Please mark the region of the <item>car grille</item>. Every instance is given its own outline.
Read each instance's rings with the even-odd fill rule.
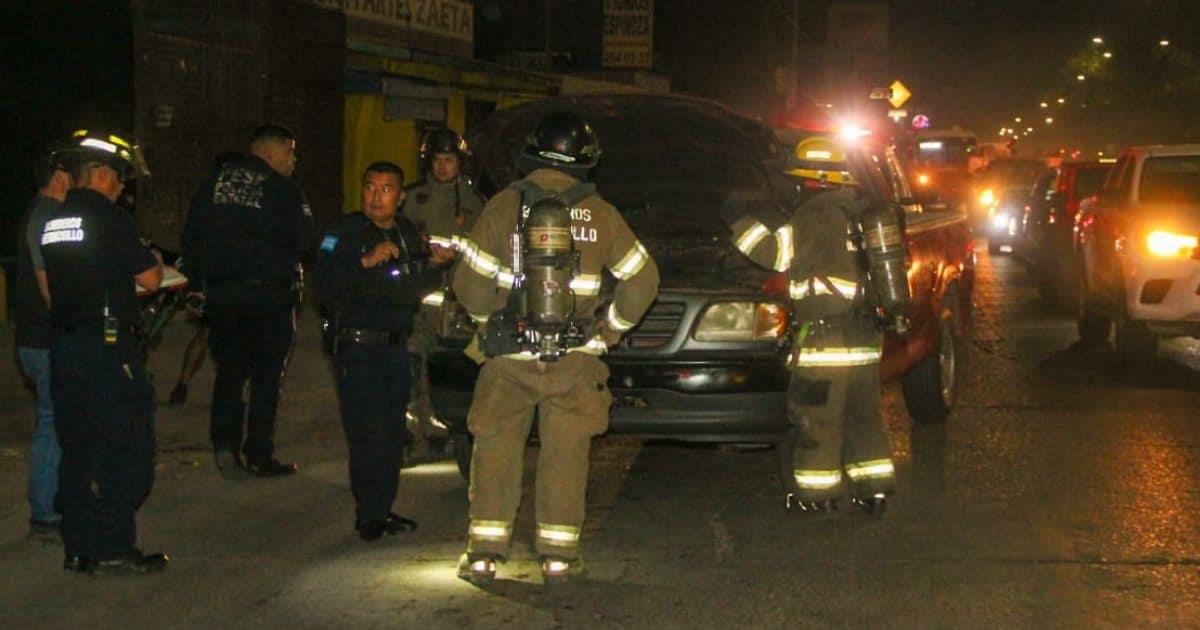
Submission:
[[[622,345],[627,349],[652,349],[664,346],[673,338],[683,318],[685,311],[684,303],[668,302],[655,302],[638,325],[634,328],[623,338]]]

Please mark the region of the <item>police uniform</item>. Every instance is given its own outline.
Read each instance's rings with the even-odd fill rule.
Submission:
[[[581,181],[559,170],[541,168],[489,200],[471,234],[452,284],[456,297],[481,326],[504,305],[515,278],[508,262],[509,238],[518,225],[518,213],[538,190],[563,196],[570,208],[574,247],[580,254],[579,271],[570,282],[575,295],[574,319],[602,318],[601,332],[572,348],[555,363],[542,362],[531,353],[516,353],[492,358],[482,364],[467,425],[475,439],[471,473],[468,558],[506,555],[521,494],[523,455],[535,409],[538,413],[540,443],[536,488],[537,552],[545,558],[577,559],[584,514],[590,440],[608,428],[611,395],[607,388],[608,368],[599,357],[624,333],[636,325],[657,294],[658,271],[652,259],[614,207],[592,192],[582,199],[573,199]],[[618,279],[611,305],[597,314],[603,269]]]
[[[792,373],[788,391],[788,417],[795,428],[789,439],[793,454],[791,502],[805,508],[847,495],[866,505],[893,489],[894,470],[888,439],[881,422],[879,365],[883,338],[867,301],[867,279],[857,246],[850,238],[848,224],[864,210],[851,189],[820,193],[796,209],[789,222],[773,232],[752,215],[743,217],[732,224],[735,246],[761,266],[789,272],[789,291],[798,325],[794,347],[788,358]]]
[[[51,356],[53,402],[57,432],[63,452],[59,472],[59,503],[62,509],[61,531],[67,556],[102,562],[127,557],[136,552],[135,512],[150,492],[155,475],[154,390],[147,377],[134,334],[139,312],[133,277],[160,265],[154,256],[141,244],[130,216],[91,188],[70,190],[63,205],[51,213],[43,228],[41,244],[53,306],[51,318],[57,335]]]
[[[405,418],[410,386],[409,355],[406,347],[422,291],[440,281],[440,270],[425,267],[429,256],[412,223],[398,215],[393,229],[381,229],[361,213],[340,219],[329,227],[320,244],[315,272],[318,298],[330,316],[328,335],[333,336],[334,364],[342,421],[349,448],[349,466],[351,489],[356,501],[356,525],[387,520],[397,492],[400,466],[407,437]],[[366,269],[360,259],[382,241],[396,242],[402,253],[401,258]]]
[[[312,216],[300,188],[256,156],[248,156],[225,164],[200,188],[192,203],[183,237],[183,257],[190,280],[203,287],[206,297],[205,307],[211,329],[210,347],[216,366],[210,432],[214,450],[243,454],[248,467],[273,465],[275,419],[282,376],[294,336],[294,311],[298,298],[300,260],[311,244]],[[242,399],[245,381],[250,380],[249,410]]]
[[[419,232],[428,236],[431,243],[461,252],[462,238],[469,233],[482,211],[484,200],[465,178],[460,176],[450,183],[443,183],[431,180],[419,183],[408,190],[402,212],[416,227]],[[428,428],[425,424],[433,412],[428,393],[428,380],[424,370],[428,355],[436,346],[436,329],[445,297],[442,285],[422,296],[422,307],[417,313],[409,343],[409,351],[414,355],[412,363],[413,390],[411,403],[418,418],[417,428],[418,439],[424,438],[423,432]]]

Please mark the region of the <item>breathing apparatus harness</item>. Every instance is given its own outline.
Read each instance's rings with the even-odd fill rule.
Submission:
[[[580,252],[575,249],[571,228],[571,206],[596,192],[593,184],[581,183],[559,194],[552,193],[529,181],[523,180],[512,185],[520,196],[516,225],[509,237],[509,266],[513,275],[513,282],[505,307],[490,315],[481,339],[481,350],[489,357],[521,353],[534,355],[540,361],[556,361],[571,349],[586,344],[590,321],[573,319],[576,298],[570,282],[579,273]]]

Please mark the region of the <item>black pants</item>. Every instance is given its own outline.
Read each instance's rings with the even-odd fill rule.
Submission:
[[[136,542],[135,512],[149,494],[154,480],[155,448],[154,425],[154,391],[145,374],[143,363],[133,341],[124,338],[115,346],[105,345],[99,331],[93,334],[62,334],[51,351],[52,389],[57,434],[63,453],[60,465],[58,503],[62,512],[61,533],[66,553],[101,560],[116,558],[133,550]]]
[[[214,449],[241,452],[249,463],[265,462],[273,456],[275,423],[281,383],[294,336],[294,301],[281,296],[268,300],[261,296],[229,299],[225,297],[215,304],[209,295],[210,348],[216,368],[211,415],[210,435]],[[248,410],[242,394],[248,380],[250,385]]]
[[[334,360],[342,421],[349,449],[349,474],[351,487],[356,503],[357,523],[383,519],[390,512],[397,493],[404,446],[407,442],[406,414],[410,388],[409,355],[404,341],[392,345],[346,344]]]

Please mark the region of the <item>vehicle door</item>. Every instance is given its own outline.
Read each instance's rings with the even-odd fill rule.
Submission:
[[[1091,292],[1113,306],[1121,303],[1121,274],[1117,259],[1116,245],[1125,233],[1128,220],[1128,204],[1139,154],[1131,150],[1119,158],[1087,216],[1082,219],[1085,224],[1081,233],[1085,241],[1083,252]]]

